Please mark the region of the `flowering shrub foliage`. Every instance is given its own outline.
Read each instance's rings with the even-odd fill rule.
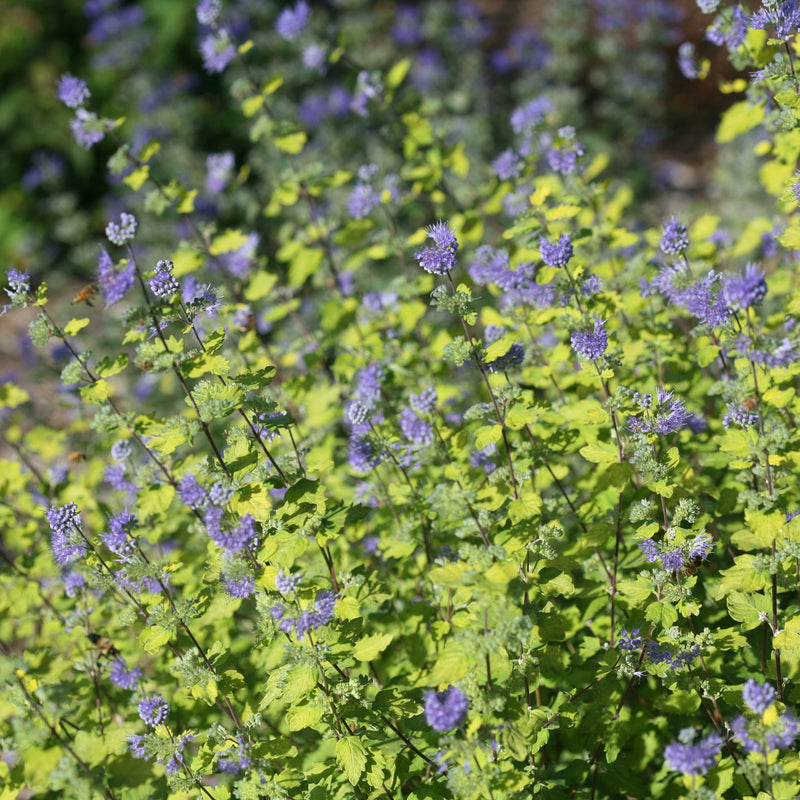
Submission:
[[[796,797],[800,643],[800,489],[798,294],[800,106],[795,68],[800,21],[794,2],[767,2],[751,15],[740,3],[698,2],[708,17],[708,38],[754,75],[721,120],[720,143],[757,131],[765,214],[729,231],[711,207],[645,221],[599,142],[583,137],[568,95],[536,91],[536,80],[565,56],[528,31],[490,59],[518,96],[497,145],[484,98],[471,95],[459,72],[488,33],[487,22],[470,2],[402,6],[389,18],[366,3],[288,4],[202,1],[193,9],[198,63],[213,77],[232,128],[222,144],[183,160],[192,127],[180,115],[148,128],[113,101],[97,107],[90,82],[66,73],[54,88],[78,148],[107,153],[113,193],[91,256],[95,282],[65,303],[33,266],[7,270],[5,315],[26,317],[39,360],[0,384],[2,567],[0,589],[2,796],[274,798],[787,798]],[[90,40],[105,70],[143,42],[147,20],[140,6],[89,0]],[[614,42],[631,18],[655,36],[669,29],[664,4],[596,2],[592,7],[600,44]],[[682,47],[680,67],[694,78],[708,73],[693,48]],[[163,82],[162,112],[192,87]]]

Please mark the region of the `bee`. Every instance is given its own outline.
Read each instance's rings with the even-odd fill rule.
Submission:
[[[683,568],[682,573],[683,575],[688,576],[695,575],[703,562],[703,558],[701,556],[697,556],[688,564]]]
[[[72,463],[78,463],[82,462],[86,460],[86,454],[81,451],[75,451],[68,454],[68,461]]]
[[[88,637],[95,646],[99,652],[101,657],[106,657],[110,658],[119,655],[119,652],[112,642],[109,638],[96,633],[88,633]]]
[[[93,299],[98,291],[98,285],[95,283],[90,283],[78,292],[71,301],[73,305],[78,303],[85,302],[89,307],[93,307]]]
[[[752,397],[747,399],[742,402],[742,406],[749,411],[752,411],[756,407],[758,403],[758,398]]]

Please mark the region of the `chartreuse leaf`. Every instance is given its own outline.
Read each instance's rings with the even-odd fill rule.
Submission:
[[[301,704],[303,705],[293,706],[286,712],[286,721],[291,731],[299,731],[313,726],[317,724],[323,716],[324,710],[321,705]]]
[[[73,319],[65,325],[64,332],[69,336],[74,336],[81,330],[88,325],[90,321],[88,317],[87,318]]]
[[[350,783],[356,785],[364,771],[366,764],[366,751],[360,739],[354,736],[345,736],[337,741],[336,746],[336,760],[339,765],[345,772]]]
[[[28,401],[30,397],[27,391],[15,385],[14,383],[9,382],[0,385],[0,408],[14,408]]]
[[[353,653],[356,660],[367,662],[375,660],[388,646],[394,638],[392,634],[387,633],[385,634],[375,634],[360,639],[356,645]]]

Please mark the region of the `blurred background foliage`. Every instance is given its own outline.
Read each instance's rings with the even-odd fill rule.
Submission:
[[[712,138],[720,108],[736,98],[716,92],[722,61],[715,61],[709,81],[686,81],[677,68],[677,48],[683,40],[694,40],[705,56],[715,49],[701,40],[705,18],[691,0],[565,0],[542,2],[442,0],[417,4],[362,0],[333,0],[311,3],[329,35],[328,47],[341,46],[357,63],[335,65],[320,75],[301,67],[295,47],[259,54],[265,66],[285,77],[281,95],[297,104],[306,129],[325,124],[324,115],[313,113],[333,86],[354,90],[356,66],[382,71],[403,56],[413,59],[410,78],[432,116],[452,116],[466,131],[467,143],[489,163],[510,143],[509,115],[516,106],[543,93],[557,96],[564,122],[574,126],[587,149],[608,152],[617,176],[628,180],[644,203],[659,197],[655,215],[663,213],[665,189],[689,201],[708,190],[714,157]],[[136,148],[156,137],[168,153],[170,170],[183,181],[202,183],[206,154],[232,150],[240,164],[248,160],[249,141],[237,103],[224,104],[235,64],[222,74],[210,75],[202,68],[193,0],[124,2],[120,0],[5,0],[0,6],[0,128],[4,151],[0,164],[0,260],[39,276],[87,278],[95,268],[98,240],[109,217],[123,209],[121,177],[109,181],[106,163],[117,148],[108,138],[88,152],[74,143],[69,129],[69,112],[54,97],[55,81],[66,71],[82,78],[90,85],[93,106],[109,117],[127,116],[120,136]],[[259,31],[270,31],[285,2],[237,0],[224,4],[238,34],[258,44]],[[342,126],[341,152],[319,155],[342,159],[341,167],[355,171],[365,158],[358,121]],[[449,35],[460,24],[459,37]]]

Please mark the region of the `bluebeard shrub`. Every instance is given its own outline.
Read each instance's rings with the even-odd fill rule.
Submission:
[[[109,191],[95,236],[78,250],[96,281],[65,302],[33,259],[8,269],[3,321],[30,313],[24,367],[0,376],[2,538],[0,774],[11,795],[89,797],[350,797],[511,798],[794,797],[797,780],[798,570],[798,302],[794,295],[797,224],[796,4],[767,4],[750,15],[738,4],[702,2],[709,35],[742,68],[759,67],[744,96],[724,114],[718,137],[729,141],[758,127],[762,183],[775,202],[742,229],[707,208],[645,219],[619,169],[638,122],[608,145],[587,125],[577,95],[580,42],[593,42],[596,80],[613,83],[620,70],[607,55],[630,35],[652,44],[670,42],[677,17],[670,5],[566,0],[545,11],[542,30],[520,30],[486,60],[507,86],[504,115],[493,114],[478,48],[495,48],[488,21],[472,2],[390,6],[203,2],[175,10],[193,25],[203,101],[188,83],[141,71],[110,99],[94,87],[104,69],[125,73],[151,22],[140,7],[93,0],[85,4],[97,60],[94,81],[67,74],[56,85],[64,129],[108,159]],[[657,89],[656,71],[638,75],[642,108]],[[681,49],[682,70],[700,78],[707,70]]]

